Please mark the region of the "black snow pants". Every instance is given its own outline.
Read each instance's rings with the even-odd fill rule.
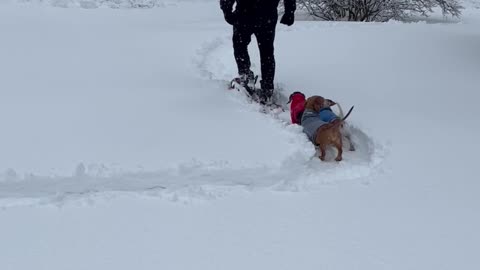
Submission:
[[[239,76],[240,75],[249,73],[251,64],[247,46],[251,43],[251,36],[255,35],[258,45],[260,55],[261,71],[261,75],[262,79],[260,83],[262,89],[267,89],[269,90],[274,88],[275,63],[274,52],[274,47],[275,31],[277,20],[276,18],[262,23],[239,23],[233,26],[233,39],[232,37],[235,59],[237,64]]]

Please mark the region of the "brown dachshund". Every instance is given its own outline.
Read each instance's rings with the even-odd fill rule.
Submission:
[[[343,137],[348,143],[349,147],[349,151],[355,151],[355,147],[351,139],[351,137],[349,129],[345,129],[345,124],[346,123],[342,122],[340,130]],[[324,108],[326,107],[330,107],[336,105],[340,107],[337,103],[329,99],[324,99]],[[346,120],[346,117],[345,118]]]
[[[315,134],[312,139],[312,142],[320,148],[321,154],[319,157],[323,162],[325,159],[326,149],[329,145],[333,145],[337,150],[337,157],[334,159],[337,161],[341,161],[343,152],[342,135],[341,129],[343,126],[344,122],[351,112],[353,108],[353,106],[343,119],[336,119],[329,123],[325,124],[317,128]],[[321,109],[329,107],[336,104],[332,100],[326,99],[320,96],[312,96],[307,99],[305,105],[305,111],[309,110],[316,112],[320,112]]]

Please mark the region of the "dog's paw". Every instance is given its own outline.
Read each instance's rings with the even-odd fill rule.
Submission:
[[[338,161],[342,161],[342,157],[340,156],[338,157],[336,157],[335,161],[340,162]]]

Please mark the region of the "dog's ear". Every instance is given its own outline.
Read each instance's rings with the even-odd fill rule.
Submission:
[[[310,96],[309,98],[307,98],[304,105],[305,109],[309,109],[310,111],[312,108],[312,104]]]
[[[324,98],[320,96],[316,96],[314,100],[314,109],[317,113],[318,112],[326,106],[324,106],[325,104],[325,100]]]
[[[311,96],[313,97],[309,97],[305,102],[305,109],[311,110],[315,110],[315,106],[314,108],[315,102],[315,96]]]
[[[323,106],[322,105],[318,100],[317,98],[317,102],[314,103],[314,111],[319,112],[322,108]]]

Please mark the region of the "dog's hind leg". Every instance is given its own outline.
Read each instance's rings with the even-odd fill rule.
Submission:
[[[337,150],[337,157],[334,159],[337,161],[341,161],[342,159],[343,150],[342,147],[342,142],[341,138],[336,142],[334,143],[336,144],[334,144]]]
[[[324,145],[320,145],[319,148],[321,152],[320,157],[319,155],[320,160],[325,161],[326,151],[326,146]]]

